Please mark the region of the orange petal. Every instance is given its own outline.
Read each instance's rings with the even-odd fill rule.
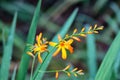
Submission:
[[[38,60],[41,64],[43,60],[42,59],[40,55],[40,53],[38,53]]]
[[[72,44],[73,43],[73,39],[69,39],[67,42],[68,44]]]
[[[41,50],[39,49],[41,48],[37,47],[33,49],[33,50],[35,54],[36,52]]]
[[[42,35],[42,33],[39,34],[39,39],[41,39]]]
[[[52,46],[56,46],[58,44],[54,42],[49,42],[49,45]]]
[[[61,48],[58,48],[53,54],[54,58],[57,54],[58,56],[58,52],[59,53]]]
[[[59,33],[58,35],[58,40],[61,41],[62,39]]]
[[[73,53],[73,48],[70,44],[67,49],[71,52],[69,53]]]
[[[67,54],[65,48],[62,48],[62,59],[66,60],[65,59],[67,58]]]
[[[58,71],[56,71],[55,77],[57,80],[59,75]]]
[[[27,52],[27,54],[33,57],[35,56],[30,52]]]

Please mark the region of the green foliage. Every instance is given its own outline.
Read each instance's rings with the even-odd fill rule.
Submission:
[[[44,60],[42,64],[38,65],[38,69],[37,67],[34,77],[35,80],[40,79],[41,80],[43,76],[43,73],[39,73],[39,70],[46,70],[46,69],[49,64],[52,57],[52,53],[53,54],[55,50],[56,49],[52,50],[52,47],[47,48],[52,51],[48,54],[44,55],[43,56],[43,60]],[[60,34],[63,38],[67,32],[72,24],[77,14],[78,10],[77,7],[73,12],[65,23],[62,28],[55,36],[55,37],[51,40],[56,42],[58,39],[57,40],[57,35]]]
[[[111,75],[113,68],[114,62],[117,56],[120,49],[120,40],[119,42],[120,38],[120,31],[112,43],[108,51],[107,52],[107,53],[103,61],[102,62],[102,63],[99,69],[95,78],[95,80],[110,80]]]
[[[11,62],[12,53],[13,47],[14,37],[16,24],[17,18],[17,11],[14,16],[14,17],[11,28],[9,36],[7,41],[6,43],[3,35],[3,40],[4,46],[3,55],[1,67],[0,70],[1,68],[0,72],[0,76],[1,80],[7,80],[9,76],[10,60]]]
[[[88,35],[87,36],[87,42],[86,40],[87,44],[87,56],[88,68],[89,76],[89,80],[93,80],[95,77],[97,70],[97,62],[96,61],[97,59],[96,54],[97,56],[96,51],[95,39],[94,34],[90,34]],[[86,28],[90,27],[88,25],[87,24]]]
[[[25,43],[29,44],[33,44],[34,42],[36,32],[37,24],[39,19],[40,9],[41,4],[41,0],[39,0],[38,4],[35,11],[31,24],[28,35],[27,40],[27,42]],[[30,48],[26,45],[22,58],[20,64],[17,76],[17,80],[24,80],[25,79],[25,75],[26,75],[29,63],[30,58],[31,57],[26,54],[26,53],[29,49]]]

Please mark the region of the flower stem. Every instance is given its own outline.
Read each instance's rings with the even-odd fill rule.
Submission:
[[[33,75],[33,71],[35,62],[35,57],[36,59],[37,53],[33,58],[31,71],[30,80],[32,80]]]

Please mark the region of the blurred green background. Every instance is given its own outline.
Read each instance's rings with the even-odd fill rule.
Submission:
[[[99,26],[104,26],[104,30],[100,31],[100,33],[98,34],[92,35],[88,35],[88,37],[86,38],[81,38],[81,42],[74,42],[73,47],[74,45],[74,54],[70,55],[68,53],[68,59],[65,61],[60,58],[60,55],[52,59],[47,70],[60,69],[62,69],[68,64],[74,65],[71,67],[78,67],[79,69],[83,69],[85,75],[77,77],[76,79],[85,80],[93,80],[98,69],[108,49],[119,30],[120,22],[120,0],[42,0],[41,11],[38,24],[37,33],[35,34],[40,34],[38,33],[42,32],[44,37],[45,37],[50,41],[53,37],[62,27],[61,27],[65,22],[75,8],[79,9],[78,13],[68,33],[69,34],[73,33],[73,29],[77,28],[79,32],[80,31],[82,27],[86,27],[92,25],[93,27],[96,23]],[[36,5],[37,5],[38,0],[0,0],[0,63],[1,65],[1,60],[3,53],[3,47],[2,34],[4,30],[4,36],[6,41],[7,39],[9,34],[10,28],[10,26],[12,22],[13,16],[16,10],[18,12],[18,16],[16,29],[15,32],[14,45],[12,59],[10,68],[10,72],[12,75],[15,66],[19,66],[19,63],[26,43],[26,39],[30,25]],[[117,58],[116,56],[116,61],[113,68],[114,76],[116,80],[120,80],[120,58],[119,60],[120,55],[119,54]],[[54,73],[50,74],[45,74],[43,80],[54,80]],[[58,80],[64,80],[62,79],[69,80],[73,80],[75,79],[72,75],[71,78],[67,77],[66,74],[60,74],[60,79]],[[28,73],[27,77],[29,77],[31,66],[29,66]]]

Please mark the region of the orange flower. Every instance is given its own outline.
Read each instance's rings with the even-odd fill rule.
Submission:
[[[42,38],[42,33],[40,33],[40,34],[36,36],[36,42],[32,49],[33,53],[36,54],[37,52],[39,62],[42,63],[41,53],[45,52],[46,50],[47,52],[47,44],[48,42],[43,39]],[[28,55],[32,56],[30,54]],[[27,53],[31,53],[29,52],[28,52]]]
[[[49,42],[50,45],[54,47],[57,47],[57,49],[54,53],[53,56],[59,55],[57,54],[61,51],[59,50],[62,50],[62,59],[64,59],[64,61],[67,57],[66,49],[67,50],[69,50],[71,54],[72,52],[73,54],[73,47],[70,45],[73,43],[73,39],[70,39],[66,41],[67,40],[62,40],[61,36],[59,34],[58,37],[59,42],[58,43],[54,42]]]

